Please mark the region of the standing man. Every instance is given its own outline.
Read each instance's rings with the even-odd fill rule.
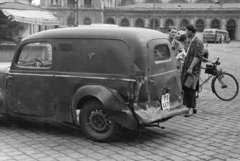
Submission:
[[[174,48],[174,53],[176,57],[178,53],[178,49],[182,47],[181,46],[180,44],[176,39],[177,32],[178,32],[176,27],[172,27],[174,28],[169,28],[168,39],[169,39],[171,43],[173,48]]]
[[[194,113],[196,113],[196,91],[198,90],[199,86],[199,80],[201,68],[201,64],[202,60],[204,46],[202,40],[196,36],[196,27],[192,25],[188,25],[186,28],[186,33],[187,37],[191,40],[187,50],[187,56],[186,56],[182,71],[181,78],[182,76],[182,86],[184,93],[183,100],[183,104],[189,108],[189,114],[185,116],[187,117],[191,116]]]

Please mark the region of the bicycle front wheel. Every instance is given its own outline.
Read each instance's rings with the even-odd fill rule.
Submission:
[[[222,73],[219,77],[215,77],[212,81],[213,84],[212,89],[216,96],[220,99],[224,101],[229,101],[233,99],[237,96],[239,90],[239,86],[237,81],[235,77],[232,75],[228,73]]]

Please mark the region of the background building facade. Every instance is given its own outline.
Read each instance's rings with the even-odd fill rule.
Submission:
[[[223,29],[228,31],[232,40],[240,40],[240,0],[79,0],[78,7],[78,25],[88,25],[92,23],[101,23],[116,24],[120,26],[139,27],[150,28],[160,30],[165,33],[170,26],[177,26],[181,29],[184,29],[187,24],[195,24],[199,32],[201,32],[207,28],[214,28]],[[41,0],[40,6],[49,10],[60,20],[60,26],[73,26],[74,22],[74,0]]]

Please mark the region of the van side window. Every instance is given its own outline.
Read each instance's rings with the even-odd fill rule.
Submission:
[[[59,49],[63,51],[71,51],[72,50],[72,46],[70,42],[59,42]]]
[[[50,43],[46,42],[34,42],[36,43],[31,43],[27,44],[22,48],[17,64],[17,66],[21,67],[34,68],[47,68],[51,67],[52,63],[52,47]]]
[[[155,63],[157,61],[161,61],[170,59],[170,54],[169,47],[167,45],[163,44],[159,45],[156,45],[154,48],[154,59]]]

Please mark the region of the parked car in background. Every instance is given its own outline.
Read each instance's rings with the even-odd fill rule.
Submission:
[[[182,105],[182,92],[180,79],[180,75],[176,66],[176,59],[171,48],[171,44],[166,36],[162,33],[158,31],[148,29],[123,27],[91,26],[86,27],[64,28],[44,31],[32,35],[26,38],[19,44],[17,48],[11,64],[0,63],[0,113],[17,117],[51,121],[72,123],[74,125],[80,125],[85,134],[92,140],[103,142],[112,140],[122,127],[135,130],[140,128],[152,126],[158,126],[158,123],[163,122],[175,116],[187,113],[188,109]]]
[[[230,43],[230,40],[228,31],[224,30],[216,29],[205,29],[203,32],[203,41],[207,43],[211,42],[214,43]]]

